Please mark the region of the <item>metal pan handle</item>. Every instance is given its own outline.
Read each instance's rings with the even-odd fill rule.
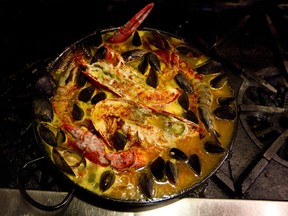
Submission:
[[[53,211],[58,210],[68,205],[72,200],[74,196],[75,188],[72,188],[72,189],[61,202],[55,205],[46,205],[42,204],[31,197],[28,193],[25,187],[24,174],[23,174],[25,170],[26,170],[33,164],[39,164],[44,158],[45,157],[42,157],[35,159],[27,163],[19,170],[17,178],[18,182],[19,189],[21,193],[28,202],[39,209],[47,211]]]

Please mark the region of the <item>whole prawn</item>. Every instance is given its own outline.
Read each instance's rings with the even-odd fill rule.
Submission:
[[[159,153],[160,149],[154,146],[150,146],[146,148],[137,146],[132,147],[127,150],[119,152],[110,151],[105,149],[105,142],[99,138],[91,132],[86,129],[70,124],[64,123],[62,128],[72,135],[73,139],[69,139],[68,144],[74,148],[82,153],[89,160],[94,163],[98,164],[102,166],[106,166],[110,165],[118,170],[124,170],[128,168],[139,168],[144,166],[148,164],[152,160],[150,159],[156,158]]]
[[[75,92],[79,87],[76,83],[79,67],[77,63],[74,58],[74,54],[72,50],[69,50],[62,58],[62,64],[57,67],[53,69],[54,76],[59,76],[61,73],[61,77],[58,83],[58,86],[51,102],[52,102],[53,107],[56,114],[57,115],[61,118],[61,122],[65,122],[70,123],[73,121],[71,117],[71,110],[68,108],[73,106],[69,103],[71,103],[71,99],[75,93]]]
[[[211,111],[212,95],[209,86],[203,82],[202,83],[200,79],[193,79],[192,83],[194,87],[194,89],[198,97],[197,105],[197,109],[199,116],[205,127],[207,131],[212,133],[213,136],[219,144],[218,138],[220,135],[216,129],[214,127]]]

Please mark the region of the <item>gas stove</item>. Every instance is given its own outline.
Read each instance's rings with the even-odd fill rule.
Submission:
[[[163,1],[155,1],[155,9],[144,25],[172,33],[184,38],[193,44],[208,56],[220,62],[227,73],[237,98],[239,119],[237,133],[229,156],[219,170],[204,184],[184,198],[206,198],[210,199],[288,201],[288,114],[288,43],[287,39],[288,17],[288,4],[281,1],[255,1],[257,0],[224,1],[179,2],[174,6],[170,3]],[[128,12],[134,8],[136,12],[140,7],[129,1],[118,1],[114,0],[95,6],[94,14],[92,9],[85,8],[87,16],[68,19],[68,15],[83,13],[84,9],[71,5],[67,8],[64,4],[42,1],[43,5],[36,5],[39,11],[23,5],[15,16],[30,15],[22,22],[34,20],[32,13],[43,20],[43,25],[48,25],[52,29],[46,29],[42,26],[38,32],[33,29],[36,25],[33,21],[31,26],[26,26],[30,33],[25,32],[25,28],[21,28],[22,33],[17,35],[15,31],[8,28],[7,38],[3,38],[1,44],[6,52],[2,59],[5,71],[1,80],[1,91],[0,96],[2,103],[0,138],[0,169],[3,176],[0,180],[0,187],[8,189],[18,189],[17,176],[20,167],[32,160],[42,156],[35,141],[32,126],[31,104],[35,95],[34,86],[37,79],[44,72],[47,65],[60,51],[73,42],[96,29],[110,25],[119,26],[129,19]],[[27,189],[41,191],[54,191],[60,193],[68,189],[55,177],[51,179],[51,172],[43,173],[35,168],[35,173],[26,185]],[[47,18],[53,9],[63,13],[63,19]],[[179,15],[170,17],[174,10],[180,10],[184,12]],[[6,2],[6,6],[12,10],[10,3]],[[11,45],[9,35],[15,44]],[[47,11],[41,7],[48,7]],[[120,19],[114,19],[120,15]]]

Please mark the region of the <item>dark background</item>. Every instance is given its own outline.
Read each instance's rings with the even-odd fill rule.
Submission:
[[[152,1],[144,0],[107,0],[101,1],[97,0],[93,1],[83,0],[76,3],[72,1],[64,0],[60,1],[52,0],[39,0],[21,1],[1,0],[0,3],[0,47],[1,55],[0,59],[1,69],[1,75],[6,74],[10,74],[20,69],[25,65],[43,58],[50,57],[63,50],[66,46],[99,28],[104,28],[122,25],[134,15],[140,9]],[[184,0],[172,1],[159,0],[155,1],[155,5],[151,13],[145,22],[145,26],[159,28],[164,30],[175,31],[177,27],[187,20],[196,18],[199,25],[202,21],[196,17],[197,10],[201,6],[195,1]],[[212,1],[207,1],[207,10],[211,9]],[[206,1],[200,1],[202,8]]]
[[[0,3],[0,13],[1,33],[0,40],[1,60],[0,64],[2,65],[1,74],[10,74],[17,70],[21,70],[23,66],[43,58],[50,57],[61,51],[67,46],[73,42],[94,31],[98,28],[121,25],[125,21],[135,12],[136,3],[139,9],[149,1],[130,1],[129,5],[126,1],[113,1],[109,0],[101,1],[90,1],[84,0],[77,3],[66,0],[59,1],[51,0],[12,1],[2,1]],[[5,69],[3,71],[3,64]]]
[[[17,188],[17,174],[20,168],[27,162],[38,157],[38,149],[33,134],[32,126],[33,118],[31,112],[31,106],[35,93],[34,85],[38,75],[38,64],[46,60],[50,61],[59,55],[67,46],[100,28],[106,28],[124,25],[136,12],[152,1],[144,0],[96,0],[92,1],[84,0],[78,2],[65,0],[38,0],[22,1],[0,0],[0,72],[1,76],[0,85],[0,154],[0,188]],[[145,27],[151,27],[156,28],[174,33],[189,20],[195,23],[191,32],[197,29],[196,25],[207,27],[203,23],[208,20],[212,27],[215,20],[206,17],[216,16],[212,11],[214,1],[195,1],[183,0],[173,1],[159,0],[154,2],[154,7],[144,23]],[[32,184],[32,188],[37,187]]]
[[[22,1],[0,0],[0,55],[1,75],[12,74],[26,65],[42,58],[50,57],[60,52],[67,46],[86,35],[94,31],[99,28],[104,28],[123,25],[128,20],[137,12],[146,5],[151,2],[155,3],[154,7],[144,24],[147,27],[151,27],[175,33],[179,27],[184,25],[189,21],[189,29],[191,33],[200,29],[211,29],[211,31],[215,31],[214,27],[221,28],[221,23],[230,22],[233,24],[233,17],[245,13],[250,10],[265,10],[270,7],[270,4],[276,4],[277,0],[214,0],[176,0],[105,0],[101,1],[97,0],[92,1],[84,0],[77,2],[65,0],[36,0]],[[221,7],[222,2],[228,2],[228,7]],[[240,5],[242,1],[244,6]]]

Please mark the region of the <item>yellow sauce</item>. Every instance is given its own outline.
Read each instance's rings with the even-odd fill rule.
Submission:
[[[209,89],[212,95],[212,102],[210,107],[210,111],[215,129],[222,135],[218,138],[222,147],[228,150],[224,153],[208,153],[204,148],[204,143],[212,138],[207,132],[206,137],[202,138],[193,134],[178,140],[175,146],[184,152],[188,156],[195,154],[199,155],[201,166],[201,174],[198,176],[185,161],[179,161],[172,158],[169,154],[169,147],[165,151],[161,151],[160,155],[165,161],[170,160],[177,165],[178,173],[178,177],[175,185],[171,184],[166,177],[160,182],[153,177],[154,184],[153,187],[153,200],[156,200],[176,195],[192,187],[204,179],[219,166],[230,147],[231,142],[234,133],[236,120],[228,120],[216,118],[212,113],[217,106],[217,97],[230,97],[234,94],[228,82],[226,82],[224,86],[219,89]],[[66,174],[72,181],[84,188],[97,194],[118,199],[132,200],[141,202],[148,199],[141,191],[139,185],[139,179],[141,174],[145,171],[149,173],[149,164],[144,167],[135,169],[135,168],[128,169],[124,171],[120,171],[112,167],[103,167],[86,159],[86,167],[82,164],[76,167],[72,167],[75,176]],[[83,109],[85,114],[82,120],[71,122],[79,126],[85,125],[90,118],[90,113],[94,106],[91,101],[83,102],[77,100],[77,94],[84,88],[94,84],[87,82],[85,86],[76,88],[72,98],[64,98],[71,102],[66,104],[76,103]],[[172,66],[166,66],[160,58],[161,64],[161,70],[159,73],[159,88],[172,88],[181,90],[175,81],[174,77],[177,71],[175,71],[170,74],[165,74],[164,71],[174,70]],[[113,170],[116,175],[115,182],[108,190],[101,192],[99,188],[100,176],[106,170]],[[164,106],[156,106],[157,110],[161,110],[183,118],[185,111],[176,100]],[[197,74],[193,69],[208,59],[205,55],[195,56],[179,54],[185,61],[193,71],[192,78]],[[154,46],[150,46],[151,50],[147,50],[147,44],[149,44],[149,38],[154,38],[150,31],[138,30],[139,34],[142,40],[142,45],[136,48],[149,51],[155,51],[159,49]],[[132,44],[132,36],[126,41],[119,44],[107,44],[114,50],[119,53],[135,48]],[[112,98],[117,98],[118,96],[98,85],[94,92],[93,96],[100,92],[104,91],[107,95],[107,99]],[[55,113],[54,119],[51,125],[56,128],[60,129],[63,120],[59,113]],[[189,101],[195,103],[190,105],[190,110],[197,111],[197,92],[195,92],[189,96]],[[171,46],[175,48],[179,45],[185,44],[181,39],[166,36],[169,40]],[[209,81],[219,74],[203,75],[201,81],[209,86]],[[125,64],[137,71],[137,67],[142,59],[138,59]],[[64,72],[55,69],[51,74],[58,80]],[[109,32],[102,35],[103,40],[107,39],[112,33]],[[45,144],[49,154],[52,154],[52,147]],[[68,139],[74,139],[69,133],[65,133]],[[116,151],[106,145],[106,151]],[[205,131],[203,123],[200,121],[199,126]],[[61,146],[67,145],[67,138]],[[139,76],[148,76],[147,72],[143,75],[139,73]],[[94,46],[91,51],[95,53],[96,49]],[[236,109],[234,102],[231,106]],[[89,58],[85,57],[87,62],[89,63]],[[64,109],[71,110],[71,106]],[[144,105],[149,107],[149,103]]]

